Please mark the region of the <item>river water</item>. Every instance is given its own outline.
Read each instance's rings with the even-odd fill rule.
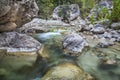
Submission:
[[[115,45],[107,48],[102,48],[96,47],[94,46],[95,42],[95,41],[88,39],[88,43],[89,42],[91,46],[87,51],[83,51],[83,53],[78,57],[72,57],[68,55],[65,55],[61,45],[62,43],[63,35],[57,32],[50,32],[46,33],[36,34],[35,38],[44,44],[44,53],[48,55],[49,57],[45,59],[38,58],[37,61],[35,57],[27,56],[21,56],[23,57],[17,56],[19,57],[13,56],[8,56],[10,55],[4,56],[0,56],[0,80],[40,80],[40,79],[45,73],[48,69],[54,66],[64,62],[70,62],[74,63],[79,66],[85,71],[90,74],[96,79],[94,80],[120,80],[120,43],[115,43]],[[113,65],[105,65],[101,62],[105,60],[108,59],[116,61],[117,62]]]

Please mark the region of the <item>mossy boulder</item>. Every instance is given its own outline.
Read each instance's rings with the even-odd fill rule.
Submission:
[[[42,80],[94,80],[92,76],[91,76],[85,72],[79,67],[74,64],[70,63],[63,63],[65,64],[60,64],[56,66],[51,68],[41,79]]]

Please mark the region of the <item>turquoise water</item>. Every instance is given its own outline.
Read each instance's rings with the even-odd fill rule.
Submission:
[[[37,40],[38,40],[43,43],[45,48],[44,49],[47,55],[48,53],[49,57],[50,58],[44,59],[42,59],[42,58],[38,56],[37,59],[35,57],[29,56],[15,57],[17,56],[1,56],[0,59],[0,80],[40,80],[40,77],[42,77],[48,69],[54,66],[64,62],[70,62],[74,63],[82,68],[87,72],[92,75],[95,79],[96,80],[120,80],[120,51],[119,46],[120,48],[120,43],[115,43],[117,44],[108,48],[91,47],[88,49],[89,50],[84,52],[78,57],[72,57],[64,54],[64,52],[61,45],[62,43],[63,36],[59,33],[54,33],[48,32],[50,33],[45,34],[47,33],[37,34],[36,36]],[[112,59],[116,61],[117,61],[117,66],[105,66],[101,67],[101,64],[100,64],[103,59]],[[106,55],[108,56],[100,55],[102,53]]]

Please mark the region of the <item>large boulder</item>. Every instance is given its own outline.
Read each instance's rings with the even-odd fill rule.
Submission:
[[[71,63],[63,63],[65,64],[60,64],[56,66],[51,68],[41,79],[42,80],[94,80],[92,76],[91,76],[85,72],[79,67]]]
[[[77,18],[80,14],[79,6],[76,4],[72,4],[70,5],[62,5],[58,6],[54,9],[53,13],[52,17],[53,15],[53,19],[61,20],[67,22],[69,22]]]
[[[0,36],[0,54],[5,54],[20,55],[37,55],[37,53],[41,48],[41,43],[40,43],[33,38],[29,36],[25,35],[27,34],[22,34],[15,32],[6,32],[8,33],[5,32],[3,33],[1,33]]]
[[[29,21],[34,17],[37,16],[38,8],[36,2],[35,4],[35,0],[16,0],[18,1],[14,0],[9,1],[11,0],[1,0],[0,3],[0,8],[1,6],[0,10],[1,14],[0,12],[0,32],[9,31],[13,30],[18,27],[19,27],[25,23]]]
[[[58,20],[45,20],[37,18],[35,18],[30,22],[25,24],[21,27],[17,29],[18,32],[27,33],[32,33],[36,32],[34,33],[47,32],[45,31],[52,30],[53,28],[60,27],[65,27],[63,26],[67,27],[65,26],[70,26],[70,25]]]
[[[67,35],[64,40],[62,45],[63,45],[64,50],[65,48],[66,54],[68,54],[72,56],[78,56],[80,52],[81,53],[82,52],[84,48],[88,46],[88,44],[84,38],[78,34],[74,33],[73,34]]]

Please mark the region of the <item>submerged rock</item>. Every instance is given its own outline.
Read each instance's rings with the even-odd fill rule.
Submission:
[[[119,65],[117,65],[117,61],[112,59],[109,59],[105,60],[101,60],[99,67],[102,69],[110,69],[115,68]]]
[[[66,49],[64,50],[69,52],[69,55],[74,56],[80,55],[78,54],[81,53],[86,46],[88,46],[88,44],[84,38],[78,34],[74,33],[74,34],[67,35],[64,40],[62,46],[63,44],[63,48]]]
[[[40,43],[31,37],[24,34],[22,34],[15,32],[6,32],[8,33],[5,32],[3,33],[1,33],[0,36],[0,54],[3,54],[1,53],[6,54],[21,55],[36,55],[37,54],[37,50],[38,52],[41,48],[41,43]]]
[[[85,72],[79,67],[71,63],[63,63],[65,64],[60,64],[56,66],[51,68],[41,79],[42,80],[94,80],[92,76],[91,76]]]

